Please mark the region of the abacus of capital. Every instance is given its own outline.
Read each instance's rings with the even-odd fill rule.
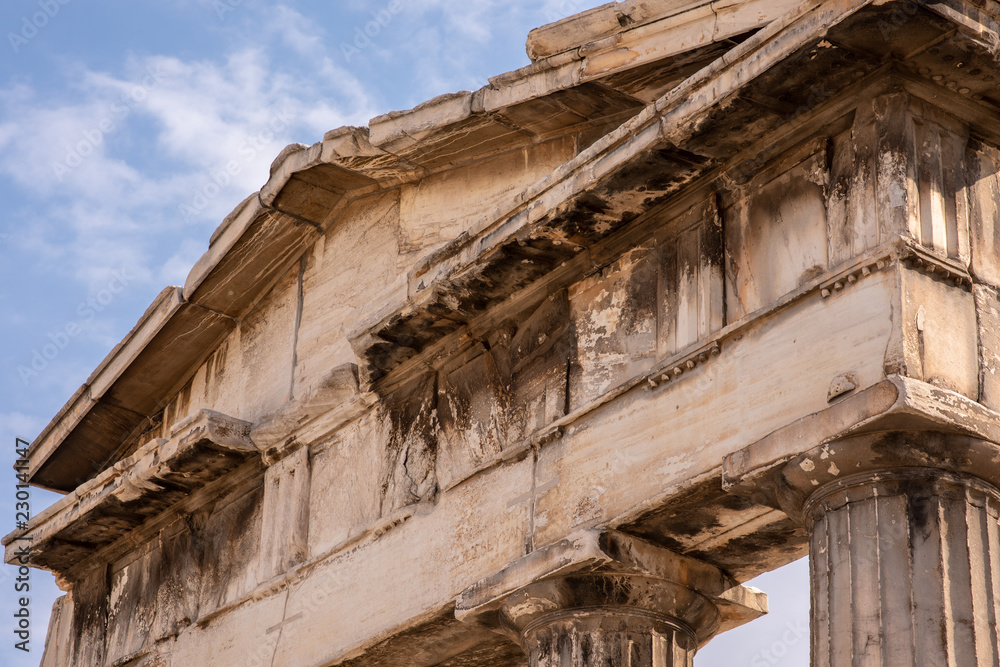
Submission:
[[[183,286],[167,288],[30,446],[28,480],[67,496],[4,540],[7,563],[30,534],[30,565],[54,571],[65,592],[53,609],[42,667],[367,666],[689,667],[706,642],[767,612],[767,597],[744,582],[803,557],[811,559],[811,657],[815,666],[997,666],[1000,578],[1000,6],[992,0],[750,0],[731,2],[630,0],[606,4],[530,32],[530,66],[495,77],[479,91],[450,94],[281,151],[266,183],[225,218]]]

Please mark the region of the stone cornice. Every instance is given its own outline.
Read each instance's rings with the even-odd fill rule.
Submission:
[[[698,162],[691,153],[679,149],[701,132],[715,112],[778,63],[787,60],[869,3],[861,2],[803,3],[694,75],[523,193],[513,202],[510,211],[498,215],[492,225],[461,238],[418,265],[411,273],[408,299],[385,314],[361,325],[352,335],[353,345],[365,367],[365,380],[376,381],[435,340],[456,330],[461,322],[508,296],[548,264],[557,266],[568,261],[584,245],[621,227],[623,211],[644,212],[654,202],[672,194],[710,168],[711,161]],[[628,181],[629,167],[642,164],[644,168],[641,193],[631,190],[641,184]],[[597,231],[570,231],[582,225],[572,220],[586,216]],[[527,246],[534,252],[518,250]]]
[[[102,472],[30,520],[27,525],[3,538],[8,563],[18,562],[18,548],[29,547],[29,564],[63,573],[102,547],[110,544],[198,490],[253,459],[260,459],[262,452],[250,438],[251,424],[208,410],[204,410],[174,426],[169,439],[156,439]]]
[[[131,429],[115,431],[113,441],[96,442],[92,430],[111,424],[142,424],[146,417],[161,408],[165,393],[163,387],[173,387],[177,380],[178,366],[194,365],[237,325],[232,318],[204,308],[185,299],[179,287],[169,287],[160,294],[128,335],[110,353],[32,444],[29,455],[29,479],[35,485],[59,491],[69,491],[112,463],[116,448],[121,446]],[[79,446],[85,442],[90,455],[86,461],[65,461],[54,458],[58,451]]]

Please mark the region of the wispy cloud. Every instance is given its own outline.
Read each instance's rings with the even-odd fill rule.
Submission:
[[[502,3],[495,0],[474,0],[458,3],[448,0],[413,0],[407,3],[407,10],[421,16],[433,12],[433,23],[441,28],[444,33],[483,43],[491,38],[493,25],[497,23],[497,11],[499,7],[509,8],[519,3]]]
[[[180,283],[204,246],[212,228],[242,199],[265,182],[272,158],[289,142],[319,140],[325,131],[346,123],[363,123],[378,112],[359,81],[328,53],[319,31],[294,10],[279,5],[276,20],[270,24],[274,44],[294,45],[320,72],[283,60],[278,64],[267,46],[237,48],[221,59],[185,59],[162,55],[132,56],[119,72],[96,71],[81,65],[65,71],[66,87],[60,96],[45,95],[24,83],[0,91],[0,149],[7,158],[0,163],[0,176],[21,190],[40,226],[17,241],[43,257],[60,257],[69,276],[95,286],[114,268],[127,266],[143,281],[160,282],[164,277]],[[206,183],[212,195],[202,206],[180,210],[205,191]],[[46,221],[58,220],[61,234],[45,234]],[[236,163],[223,181],[211,178]],[[164,244],[176,250],[163,254]]]
[[[0,442],[7,452],[12,451],[15,438],[32,439],[43,425],[38,418],[19,412],[0,413]],[[2,462],[15,459],[14,454],[9,454]],[[7,470],[5,465],[3,470]]]
[[[326,55],[325,36],[325,31],[300,13],[284,4],[279,4],[270,11],[271,19],[263,28],[280,38],[286,46],[305,56]]]

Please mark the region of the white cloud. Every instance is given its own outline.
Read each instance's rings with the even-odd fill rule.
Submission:
[[[16,438],[22,438],[31,441],[40,430],[43,425],[37,417],[18,412],[0,413],[0,442],[8,451],[12,451],[12,446]],[[13,458],[12,454],[4,459]]]
[[[266,47],[243,47],[220,59],[187,59],[158,55],[130,58],[118,74],[81,67],[64,73],[67,87],[53,100],[22,84],[0,92],[0,144],[0,175],[23,192],[40,224],[38,230],[22,236],[19,242],[45,257],[62,257],[61,270],[95,288],[109,271],[127,266],[146,280],[181,282],[203,248],[211,231],[238,202],[265,182],[271,161],[287,143],[320,141],[324,132],[343,124],[363,124],[377,112],[360,82],[326,55],[320,35],[295,11],[280,5],[272,28],[277,38],[297,44],[321,70],[319,77],[289,64],[276,65]],[[42,232],[57,220],[62,233],[53,235]]]
[[[64,68],[62,89],[48,94],[21,82],[0,90],[0,175],[24,194],[32,223],[18,241],[43,261],[59,260],[53,269],[96,288],[108,272],[127,264],[145,280],[178,282],[216,225],[246,196],[264,184],[271,161],[288,142],[317,142],[325,132],[342,124],[365,125],[371,116],[387,111],[373,102],[382,83],[363,79],[395,61],[405,61],[407,75],[405,105],[416,104],[440,93],[485,86],[487,76],[499,73],[491,63],[488,42],[510,38],[509,28],[538,7],[524,0],[503,3],[498,0],[408,0],[363,53],[363,61],[347,62],[341,49],[342,39],[391,6],[386,2],[354,2],[332,14],[359,26],[330,24],[324,28],[286,3],[242,3],[220,21],[213,11],[206,28],[231,46],[219,56],[132,55],[115,71],[97,70],[80,61]],[[200,0],[198,11],[208,11],[212,3]]]
[[[264,29],[276,34],[283,42],[287,46],[303,55],[311,56],[320,55],[325,55],[324,38],[324,32],[300,13],[284,4],[279,4],[270,11],[270,20],[264,25]]]
[[[580,12],[585,11],[598,5],[591,0],[545,0],[542,4],[542,11],[544,18],[547,22],[553,22]]]
[[[204,244],[193,239],[185,239],[181,244],[180,249],[164,263],[157,278],[163,285],[172,285],[183,286],[185,280],[191,267],[204,252]]]
[[[459,36],[470,41],[482,43],[490,39],[492,35],[492,27],[497,18],[498,7],[509,7],[512,3],[501,3],[494,0],[468,0],[464,2],[455,2],[451,0],[411,0],[407,5],[407,10],[422,14],[435,11],[445,21],[435,21],[434,23],[441,26],[446,35]]]

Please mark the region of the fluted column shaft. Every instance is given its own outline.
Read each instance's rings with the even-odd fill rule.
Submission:
[[[823,485],[804,505],[805,518],[811,527],[812,666],[817,667],[937,667],[985,667],[1000,664],[997,624],[1000,598],[1000,533],[998,519],[1000,492],[993,486],[974,477],[928,468],[899,468],[860,474]]]

